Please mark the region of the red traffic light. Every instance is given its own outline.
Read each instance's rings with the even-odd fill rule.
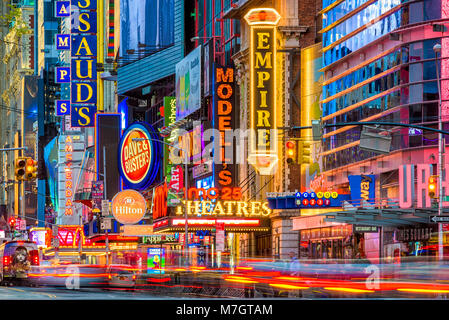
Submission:
[[[15,218],[11,217],[9,220],[9,223],[10,227],[14,228],[16,223],[16,222]]]
[[[286,148],[289,149],[293,149],[295,146],[295,142],[293,141],[287,141],[286,144]]]

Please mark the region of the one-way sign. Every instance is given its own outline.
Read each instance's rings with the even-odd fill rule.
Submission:
[[[448,223],[449,221],[449,216],[430,216],[430,221],[436,223]]]

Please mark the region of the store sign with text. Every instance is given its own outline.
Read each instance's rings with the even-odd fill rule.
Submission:
[[[227,133],[232,133],[237,126],[237,121],[238,117],[235,114],[235,81],[234,68],[230,66],[223,67],[214,63],[213,92],[214,90],[214,118],[215,128],[219,133],[219,137],[214,137],[220,142],[214,145],[219,149],[214,151],[219,162],[214,164],[215,174],[215,186],[220,188],[225,187],[232,187],[236,184],[235,177],[236,166],[235,163],[236,154],[235,150],[236,148],[234,143],[229,143],[230,139],[226,139]]]
[[[71,51],[71,67],[61,67],[57,72],[57,80],[62,83],[67,83],[66,79],[69,78],[71,87],[70,93],[71,99],[63,102],[59,104],[60,108],[57,108],[57,115],[63,116],[70,115],[71,127],[94,127],[94,118],[97,111],[97,72],[96,68],[97,58],[97,12],[96,1],[84,0],[76,0],[72,1],[56,1],[56,16],[65,19],[69,19],[70,27],[70,34],[56,34],[56,48],[59,50]]]
[[[146,212],[146,201],[144,197],[138,192],[134,190],[128,189],[120,192],[115,195],[112,201],[112,213],[114,217],[119,223],[126,224],[135,224],[139,222],[144,216]]]
[[[187,202],[183,201],[183,205],[176,207],[176,215],[180,216],[185,214],[185,210],[187,210],[188,215],[203,216],[219,216],[234,217],[232,216],[241,217],[268,217],[272,212],[268,205],[268,202],[256,201],[224,201],[220,200],[216,201],[196,201],[188,200]]]
[[[433,175],[434,169],[432,164],[408,164],[399,166],[399,204],[400,208],[432,208],[432,203],[431,199],[428,195],[428,181],[430,176]],[[442,182],[443,192],[443,202],[442,200],[443,207],[449,207],[449,203],[448,199],[449,193],[449,163],[444,163],[444,170],[445,176]]]
[[[154,130],[150,125],[140,122],[136,122],[126,129],[122,136],[119,146],[119,170],[124,182],[127,187],[139,190],[145,189],[154,181],[158,173],[161,163],[160,155],[161,149],[157,141],[158,139]]]
[[[248,162],[255,167],[259,174],[264,175],[273,175],[277,167],[278,158],[277,149],[277,108],[276,101],[277,97],[276,88],[277,85],[276,80],[276,25],[280,18],[279,14],[273,9],[267,8],[258,8],[256,9],[251,9],[244,17],[250,27],[250,111],[250,127],[253,131],[249,140],[249,151]]]

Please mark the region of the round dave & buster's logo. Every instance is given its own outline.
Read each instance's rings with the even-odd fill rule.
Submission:
[[[139,222],[144,216],[146,212],[146,201],[144,197],[138,192],[132,189],[128,189],[120,192],[115,195],[112,201],[112,212],[114,217],[119,223],[126,224],[134,224]]]
[[[160,151],[159,143],[153,140],[158,140],[155,131],[150,125],[141,122],[137,122],[128,127],[122,136],[119,147],[119,165],[120,173],[127,187],[140,190],[144,189],[150,185],[157,176],[160,165],[159,157]]]

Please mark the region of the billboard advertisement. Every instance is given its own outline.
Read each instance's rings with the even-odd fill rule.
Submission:
[[[37,148],[37,115],[38,101],[37,97],[38,87],[38,80],[36,76],[25,76],[23,80],[22,96],[23,112],[23,127],[24,137],[22,145],[28,148],[23,151],[23,156],[30,157],[36,160],[38,159]],[[32,181],[24,183],[24,191],[26,192],[25,201],[25,212],[26,216],[31,216],[35,214],[37,205],[37,194],[32,191],[35,182]]]
[[[161,269],[165,267],[165,248],[148,248],[147,251],[147,273],[155,273],[160,274],[165,272]]]
[[[124,62],[131,61],[135,58],[145,56],[174,44],[174,0],[122,0],[120,3],[120,50],[119,55],[124,58]]]
[[[311,126],[311,120],[316,120],[320,119],[321,113],[320,99],[322,92],[322,83],[324,79],[324,74],[319,71],[323,65],[322,61],[321,44],[318,44],[302,49],[301,51],[301,126]],[[324,191],[328,189],[324,184],[325,182],[320,176],[322,169],[322,157],[319,155],[321,151],[321,144],[318,142],[311,144],[311,165],[301,165],[301,192],[312,190],[316,192],[320,191]],[[311,129],[302,130],[302,135],[307,137],[312,135]]]
[[[201,107],[201,62],[202,46],[198,46],[182,60],[176,64],[176,122],[183,119]]]
[[[160,154],[162,151],[155,132],[153,128],[146,123],[140,122],[135,122],[123,133],[118,150],[118,157],[120,174],[126,186],[126,187],[138,190],[143,190],[153,183],[158,175],[161,164]]]

